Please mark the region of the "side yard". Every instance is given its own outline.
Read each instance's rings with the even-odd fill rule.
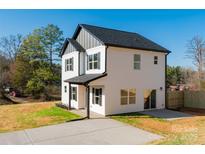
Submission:
[[[189,118],[179,119],[171,121],[164,120],[160,118],[156,118],[151,116],[137,113],[128,113],[130,114],[125,114],[110,116],[114,119],[131,125],[151,132],[154,133],[164,136],[164,138],[160,140],[153,142],[149,144],[175,144],[173,145],[182,144],[205,144],[205,114],[200,114]]]
[[[55,102],[45,102],[41,103],[22,104],[12,105],[1,105],[0,108],[0,132],[5,132],[19,130],[30,128],[38,127],[48,125],[60,123],[81,118],[80,116],[69,112],[66,110],[55,106]]]

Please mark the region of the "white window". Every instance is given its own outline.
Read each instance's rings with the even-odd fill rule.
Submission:
[[[73,100],[77,101],[77,87],[71,87],[71,100]]]
[[[96,69],[100,69],[100,53],[95,53],[97,54],[88,55],[87,58],[87,69],[89,70]]]
[[[73,71],[73,58],[68,58],[70,59],[66,59],[65,62],[65,71]]]
[[[138,54],[134,54],[134,59],[133,57],[134,61],[134,69],[136,70],[140,70],[141,60],[141,56]]]
[[[158,56],[154,56],[154,64],[158,64]]]
[[[121,105],[131,104],[135,104],[136,100],[136,89],[122,89],[121,92]]]
[[[102,88],[93,88],[93,104],[97,104],[101,106],[102,104]]]
[[[67,86],[64,86],[64,92],[67,93]]]

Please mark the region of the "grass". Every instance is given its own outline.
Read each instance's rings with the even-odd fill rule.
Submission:
[[[55,106],[55,102],[44,102],[42,103],[21,104],[13,105],[1,105],[0,108],[0,132],[4,132],[20,130],[48,125],[61,123],[81,118],[80,116],[67,111],[67,110],[60,108]]]
[[[188,118],[175,120],[171,121],[164,120],[160,118],[156,118],[148,115],[145,115],[137,113],[130,113],[128,114],[123,114],[111,116],[114,119],[131,125],[135,127],[137,127],[163,136],[163,138],[159,140],[149,143],[150,144],[165,144],[169,145],[172,144],[176,145],[185,144],[205,144],[205,115],[196,116]]]

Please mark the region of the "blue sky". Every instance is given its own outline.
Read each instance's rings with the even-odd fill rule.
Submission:
[[[0,26],[0,37],[12,34],[16,34],[19,33],[25,35],[32,31],[34,29],[51,23],[56,25],[60,27],[63,31],[65,37],[71,37],[78,23],[85,23],[90,24],[123,30],[136,32],[150,39],[172,51],[172,52],[168,57],[168,65],[178,65],[188,67],[193,67],[191,60],[185,58],[186,47],[187,41],[191,39],[194,35],[199,35],[205,38],[205,10],[0,10],[0,17],[1,21]]]

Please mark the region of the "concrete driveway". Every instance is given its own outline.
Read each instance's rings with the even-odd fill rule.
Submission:
[[[0,133],[0,144],[45,144],[45,145],[49,144],[74,145],[72,144],[83,145],[87,145],[92,144],[96,145],[119,144],[129,145],[144,144],[161,138],[161,136],[154,134],[148,132],[128,125],[111,119],[105,118],[107,119],[94,119],[88,120],[76,121],[55,125],[19,131],[8,133]]]

